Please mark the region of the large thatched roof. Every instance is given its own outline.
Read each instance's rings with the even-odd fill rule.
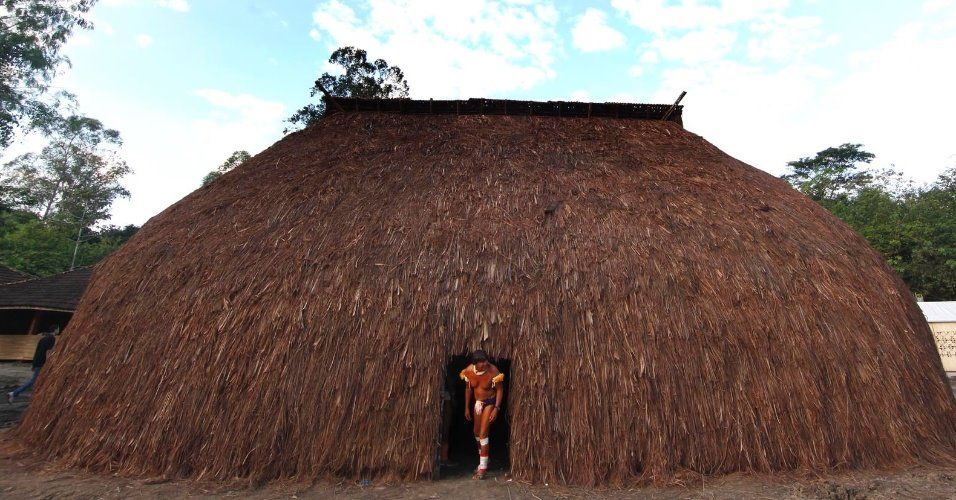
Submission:
[[[18,439],[67,464],[125,473],[220,478],[428,476],[434,464],[441,381],[448,357],[482,345],[490,354],[511,359],[508,404],[512,472],[518,479],[583,483],[665,478],[682,469],[709,473],[884,466],[923,460],[952,460],[956,451],[956,409],[927,325],[908,290],[877,253],[850,228],[780,180],[736,160],[676,123],[642,119],[359,113],[344,110],[301,132],[292,134],[219,180],[193,193],[148,222],[136,236],[99,266],[16,435]]]

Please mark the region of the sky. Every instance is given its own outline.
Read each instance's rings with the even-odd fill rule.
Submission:
[[[255,154],[283,137],[284,119],[310,100],[309,89],[320,72],[331,70],[327,58],[336,47],[354,45],[403,69],[414,98],[496,98],[670,103],[685,89],[684,126],[738,159],[776,175],[784,173],[787,162],[845,142],[860,143],[876,155],[875,166],[894,166],[919,183],[931,182],[943,169],[956,165],[956,91],[956,0],[608,0],[598,1],[514,0],[337,0],[305,1],[241,0],[101,0],[90,14],[95,28],[75,34],[64,50],[73,63],[55,80],[55,87],[76,93],[83,112],[122,132],[123,152],[134,172],[124,182],[132,197],[114,204],[111,224],[141,224],[199,186],[203,176],[240,148]]]

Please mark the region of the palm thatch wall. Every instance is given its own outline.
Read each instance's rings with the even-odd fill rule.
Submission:
[[[521,116],[392,115],[379,113],[337,113],[313,128],[290,135],[210,186],[199,189],[148,222],[130,242],[99,266],[15,437],[64,464],[111,472],[205,478],[428,477],[433,467],[443,371],[448,357],[482,345],[492,355],[512,359],[508,401],[512,473],[521,480],[589,484],[665,479],[684,469],[707,474],[891,466],[923,460],[951,462],[956,454],[956,409],[927,325],[903,283],[860,235],[778,179],[739,162],[674,122]]]

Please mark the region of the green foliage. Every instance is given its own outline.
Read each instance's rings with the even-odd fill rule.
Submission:
[[[0,0],[0,150],[10,144],[17,129],[37,126],[45,131],[51,116],[56,114],[56,104],[44,100],[51,80],[60,66],[69,62],[66,57],[60,55],[60,50],[74,29],[90,28],[90,24],[83,17],[96,0]]]
[[[45,220],[53,217],[61,221],[72,222],[78,227],[86,227],[108,218],[110,206],[116,198],[128,196],[128,192],[120,183],[121,178],[130,173],[130,168],[118,154],[118,148],[122,142],[117,131],[105,127],[97,120],[79,115],[71,115],[54,122],[51,126],[50,142],[38,153],[26,153],[3,166],[2,205],[33,212]]]
[[[40,151],[23,154],[3,166],[0,188],[0,211],[3,215],[0,231],[0,263],[34,274],[41,275],[59,272],[98,261],[127,239],[128,235],[111,228],[99,231],[90,230],[98,223],[108,218],[111,205],[116,198],[128,196],[128,192],[119,182],[131,170],[117,152],[122,140],[118,132],[107,128],[98,120],[74,114],[57,116],[49,123],[48,142]]]
[[[396,66],[390,66],[382,58],[371,62],[367,61],[367,51],[350,46],[338,48],[331,55],[328,62],[342,67],[343,73],[336,77],[326,72],[321,75],[310,90],[310,97],[316,97],[322,93],[321,88],[325,88],[331,95],[340,97],[383,98],[408,97],[409,87],[401,69]],[[287,121],[293,125],[289,128],[293,130],[314,124],[322,117],[325,111],[323,101],[306,105],[295,112]]]
[[[791,174],[784,175],[783,178],[812,199],[820,203],[847,199],[856,195],[859,190],[869,185],[873,179],[870,173],[860,168],[860,163],[869,164],[875,156],[861,149],[863,145],[846,143],[840,146],[828,148],[819,152],[813,158],[805,157],[794,161],[788,162],[787,166],[792,170]]]
[[[76,231],[73,226],[42,221],[34,214],[27,211],[0,211],[0,264],[38,276],[44,276],[70,270],[76,238]],[[138,227],[130,225],[122,228],[108,226],[98,231],[86,231],[82,243],[77,249],[76,267],[95,264],[124,243],[135,233]]]
[[[40,151],[24,154],[3,166],[0,188],[0,263],[37,275],[45,275],[68,270],[75,257],[77,266],[95,263],[128,239],[137,228],[133,226],[122,228],[109,227],[96,231],[89,229],[109,217],[109,209],[113,201],[129,194],[118,182],[131,170],[118,154],[120,135],[97,120],[77,114],[75,98],[66,92],[49,93],[49,86],[58,69],[70,61],[59,53],[74,29],[87,29],[92,27],[84,17],[96,0],[0,0],[0,150],[9,145],[18,131],[38,130],[49,140]]]
[[[901,174],[892,170],[881,171],[865,168],[860,164],[869,164],[875,157],[857,144],[845,144],[838,147],[825,149],[812,158],[803,158],[788,164],[792,171],[783,178],[846,222],[865,238],[881,253],[914,293],[923,295],[926,300],[956,300],[956,167],[943,173],[935,183],[920,189],[903,180]]]
[[[956,300],[956,166],[945,172],[928,188],[907,199],[905,204],[906,212],[903,221],[909,243],[907,265],[902,268],[901,274],[915,292],[924,293],[926,300]]]
[[[207,185],[220,177],[227,172],[232,170],[251,158],[251,154],[244,150],[240,150],[232,153],[223,164],[220,165],[217,169],[210,172],[202,179],[202,186]]]

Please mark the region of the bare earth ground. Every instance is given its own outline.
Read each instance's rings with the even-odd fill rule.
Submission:
[[[493,498],[510,499],[537,498],[650,498],[654,499],[687,498],[819,498],[830,499],[939,498],[956,499],[956,467],[919,466],[902,470],[855,472],[829,476],[825,478],[790,475],[765,476],[759,477],[736,475],[707,480],[691,479],[684,486],[644,488],[625,490],[572,488],[525,484],[508,480],[504,472],[498,472],[485,481],[477,482],[466,476],[431,482],[427,481],[410,484],[389,484],[317,481],[313,484],[276,482],[258,488],[239,482],[231,484],[212,484],[178,481],[167,481],[97,475],[75,470],[64,470],[33,458],[4,444],[0,449],[0,498],[216,498],[229,497],[262,499],[285,498],[465,498],[476,499]],[[0,403],[0,436],[17,421],[29,402],[29,393],[12,405],[5,404],[6,393],[30,375],[30,366],[25,363],[0,363],[0,386],[3,390],[4,401]]]

